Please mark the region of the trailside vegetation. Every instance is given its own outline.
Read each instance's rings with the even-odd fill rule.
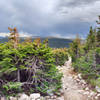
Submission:
[[[42,44],[40,38],[37,39],[32,42],[30,37],[24,41],[25,42],[19,43],[19,35],[16,28],[13,29],[9,28],[11,34],[9,38],[9,42],[3,43],[0,44],[0,94],[3,95],[7,96],[16,95],[17,93],[24,92],[28,94],[31,93],[38,92],[44,95],[57,92],[61,87],[61,80],[62,74],[58,72],[57,68],[56,68],[54,56],[52,50],[47,44],[47,40],[45,40]]]
[[[73,66],[75,70],[81,73],[82,73],[83,78],[94,87],[96,86],[100,87],[99,83],[100,85],[100,28],[98,27],[94,29],[91,27],[90,26],[90,30],[87,38],[85,42],[83,43],[80,42],[79,39],[76,38],[71,45],[70,49],[69,49],[71,57],[72,55],[73,61]],[[98,21],[97,20],[97,24],[100,24]],[[99,18],[100,20],[100,15]]]
[[[55,60],[55,64],[57,65],[61,65],[59,66],[64,65],[65,61],[69,60],[68,59],[68,52],[67,48],[57,48],[52,50]]]

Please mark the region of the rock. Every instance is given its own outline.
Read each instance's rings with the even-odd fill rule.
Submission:
[[[87,91],[83,93],[86,95],[89,95],[89,91]]]
[[[64,66],[67,66],[67,62],[65,62]]]
[[[62,94],[60,95],[64,94],[64,93],[63,89],[61,89],[58,91]]]
[[[95,99],[97,100],[98,98],[96,95]]]
[[[18,100],[17,97],[10,97],[10,100]]]
[[[95,93],[93,92],[91,92],[90,95],[91,96],[95,95]]]
[[[80,82],[80,79],[76,79],[77,82]]]
[[[53,95],[53,97],[52,95],[50,99],[54,100],[55,99],[58,97],[55,95]]]
[[[84,89],[87,91],[90,89],[87,87]]]
[[[64,97],[62,95],[61,97],[59,97],[55,100],[64,100]]]
[[[55,95],[52,97],[55,99],[58,97]]]
[[[58,66],[56,67],[61,68],[61,66]]]
[[[97,94],[98,97],[100,97],[100,94]]]
[[[73,78],[76,80],[78,77],[76,74]]]
[[[97,85],[96,88],[97,92],[100,92],[100,89]]]
[[[83,93],[85,91],[83,90],[78,90],[79,93]]]
[[[78,78],[81,79],[82,79],[81,74],[78,74]]]
[[[30,97],[25,94],[22,94],[20,98],[17,100],[31,100],[28,98]]]
[[[85,80],[81,80],[81,83],[86,84]]]
[[[50,96],[46,96],[45,98],[46,100],[50,99]]]
[[[40,94],[38,93],[34,93],[30,95],[30,100],[38,100],[36,99],[40,100]]]

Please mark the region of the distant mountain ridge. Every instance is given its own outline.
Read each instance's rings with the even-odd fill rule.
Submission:
[[[68,39],[55,37],[44,37],[34,36],[36,37],[32,37],[32,41],[34,41],[34,39],[39,38],[40,38],[42,42],[46,39],[48,39],[49,43],[49,46],[53,48],[60,48],[69,47],[69,44],[72,43],[73,40],[72,39]],[[0,37],[0,43],[8,42],[8,37]],[[20,42],[22,42],[26,39],[22,37],[21,37],[20,40]]]

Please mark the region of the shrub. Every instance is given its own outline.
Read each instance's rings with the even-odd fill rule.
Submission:
[[[73,63],[73,68],[74,66],[75,70],[81,73],[82,73],[83,78],[84,78],[89,82],[91,83],[91,80],[95,80],[99,77],[100,73],[100,67],[97,63],[96,66],[94,62],[96,62],[94,58],[94,50],[91,50],[87,55],[83,56],[82,56],[76,60],[77,61]],[[93,84],[93,81],[92,82]]]
[[[60,49],[56,48],[58,49],[53,49],[53,53],[55,60],[55,64],[58,65],[63,65],[64,64],[67,59],[68,61],[68,56],[67,49],[65,48],[58,48]]]
[[[61,88],[61,80],[62,74],[58,72],[58,71],[54,63],[55,62],[53,56],[52,49],[43,43],[38,43],[38,45],[35,43],[37,41],[29,43],[31,42],[22,43],[18,44],[17,48],[14,48],[10,45],[9,41],[8,43],[0,44],[0,84],[1,92],[5,95],[14,95],[19,92],[24,92],[29,93],[33,91],[34,92],[39,92],[42,94],[48,94],[48,90],[52,87],[53,88],[52,92],[54,92]],[[18,84],[20,83],[21,85]],[[20,89],[17,88],[19,88],[20,86]],[[16,85],[13,85],[14,84]],[[17,89],[17,92],[16,90]]]

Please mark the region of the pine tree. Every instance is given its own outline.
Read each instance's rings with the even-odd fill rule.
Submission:
[[[14,48],[17,48],[19,41],[19,35],[16,27],[12,29],[9,27],[7,28],[10,30],[10,34],[9,39],[11,43],[12,43]]]
[[[97,47],[100,47],[100,26],[97,27],[96,39],[97,45]],[[99,21],[96,21],[98,26],[99,25],[100,25],[100,15],[99,17]]]
[[[80,52],[81,40],[78,35],[77,35],[75,40],[70,44],[70,48],[69,51],[72,56],[73,60],[74,60],[80,56]]]

